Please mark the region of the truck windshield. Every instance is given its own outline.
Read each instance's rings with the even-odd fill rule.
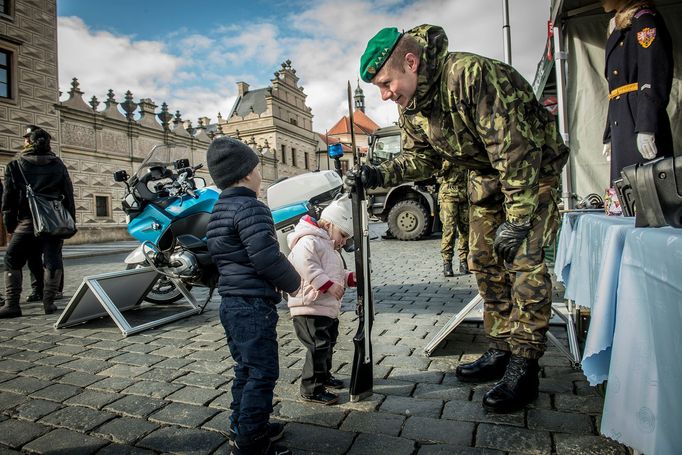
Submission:
[[[383,162],[394,158],[401,150],[401,139],[400,135],[392,135],[394,136],[377,137],[373,147],[373,159],[379,162]]]

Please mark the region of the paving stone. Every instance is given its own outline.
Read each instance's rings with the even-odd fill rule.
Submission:
[[[162,361],[167,358],[159,355],[136,353],[131,353],[127,352],[111,358],[109,361],[115,364],[124,364],[143,367],[149,367]]]
[[[215,389],[229,382],[229,378],[222,375],[203,373],[201,374],[191,372],[174,380],[174,383],[206,388],[210,388]]]
[[[135,417],[145,417],[167,405],[167,401],[149,397],[129,395],[109,404],[104,407],[105,410],[119,414]]]
[[[31,397],[44,399],[52,401],[61,402],[82,392],[82,388],[64,384],[53,384],[30,395]]]
[[[44,365],[54,365],[52,366],[63,365],[73,361],[73,357],[69,356],[57,355],[45,357],[34,362],[35,364]]]
[[[224,441],[224,437],[217,433],[205,430],[170,427],[163,427],[153,432],[142,439],[137,445],[141,447],[161,452],[178,453],[191,455],[196,454],[196,455],[210,453],[220,446]]]
[[[0,391],[5,391],[25,395],[29,395],[50,385],[50,382],[42,379],[27,377],[18,377],[14,379],[0,383]]]
[[[549,410],[528,410],[528,428],[532,430],[541,430],[564,433],[592,433],[592,421],[588,415],[553,411]]]
[[[49,354],[45,353],[36,352],[28,351],[19,351],[9,356],[10,359],[32,363],[36,362],[36,361],[49,356]],[[58,351],[53,354],[60,354]],[[64,353],[65,356],[70,353]]]
[[[390,379],[405,381],[416,383],[427,383],[438,384],[442,382],[444,374],[442,372],[428,371],[416,371],[412,369],[393,368],[387,378]]]
[[[422,417],[411,417],[405,422],[401,435],[402,437],[419,441],[430,442],[437,442],[457,445],[462,446],[468,446],[471,442],[474,429],[474,424]]]
[[[64,401],[64,405],[69,405],[82,406],[96,409],[100,409],[106,405],[115,401],[123,397],[123,395],[116,393],[112,393],[93,390],[85,390],[85,391]]]
[[[159,426],[143,419],[126,417],[119,417],[105,423],[92,431],[92,435],[97,436],[122,444],[132,444],[146,435],[159,428]]]
[[[0,392],[0,412],[3,412],[15,407],[16,406],[26,402],[28,399],[23,395],[14,393],[6,392]]]
[[[589,435],[559,434],[554,435],[557,455],[624,455],[630,453],[623,445],[604,437]]]
[[[289,448],[301,449],[313,453],[336,454],[340,455],[346,453],[354,440],[355,434],[338,430],[306,424],[296,423],[287,423],[285,431],[285,439],[282,444]]]
[[[156,453],[152,451],[130,446],[128,445],[114,444],[110,444],[97,452],[97,455],[153,455]]]
[[[81,387],[85,387],[90,385],[96,382],[101,380],[101,377],[91,373],[87,373],[78,371],[73,371],[59,378],[58,382],[72,385]]]
[[[600,397],[590,396],[581,396],[565,394],[557,394],[555,397],[555,406],[558,411],[569,411],[591,414],[601,414],[603,407],[604,400]],[[0,384],[0,389],[1,389],[4,384]]]
[[[283,400],[278,407],[279,416],[286,418],[286,420],[319,425],[325,427],[337,428],[346,416],[346,411],[336,406],[329,406],[305,402]]]
[[[551,443],[550,434],[546,432],[535,431],[503,425],[481,424],[478,428],[476,434],[476,447],[480,447],[489,448],[506,451],[533,454],[544,454],[551,453],[552,448]]]
[[[446,401],[453,400],[468,400],[470,393],[470,388],[461,384],[455,385],[446,385],[423,383],[418,384],[413,394],[413,398],[430,399],[437,399]]]
[[[502,455],[505,453],[503,452],[491,449],[464,447],[460,447],[451,445],[435,444],[431,444],[427,445],[422,445],[418,452],[418,455],[451,455],[455,454],[460,455]]]
[[[373,392],[385,395],[410,396],[415,388],[415,384],[411,382],[389,379],[374,379]]]
[[[29,376],[47,380],[52,380],[54,379],[72,372],[72,370],[60,367],[54,366],[49,366],[41,365],[23,371],[22,374],[24,376]]]
[[[177,384],[169,384],[164,382],[150,381],[140,381],[133,384],[129,387],[123,390],[122,393],[128,394],[148,396],[156,398],[163,398],[184,387],[183,385]]]
[[[380,411],[409,416],[417,416],[437,418],[440,416],[443,405],[442,400],[429,400],[395,396],[387,396],[380,407]]]
[[[414,356],[406,356],[388,355],[383,358],[380,365],[385,365],[412,370],[426,370],[431,362],[431,360],[420,355]]]
[[[447,419],[467,421],[503,424],[524,427],[525,425],[525,418],[523,410],[507,414],[490,413],[486,412],[482,405],[479,401],[474,402],[470,401],[454,400],[446,403],[442,415],[442,419]]]
[[[170,403],[165,407],[158,411],[148,417],[150,421],[166,424],[175,425],[185,427],[195,428],[200,426],[215,415],[218,411],[205,407],[179,403]]]
[[[569,394],[573,393],[573,383],[570,381],[568,381],[564,378],[540,378],[539,389],[541,392],[561,394]]]
[[[182,368],[196,373],[206,373],[221,374],[228,370],[232,368],[232,364],[225,362],[218,363],[210,361],[197,360],[188,365]]]
[[[414,453],[415,443],[414,441],[407,439],[384,435],[380,435],[360,434],[355,440],[351,448],[347,453],[349,455],[375,455],[379,453],[384,453],[394,455],[411,455]]]
[[[47,425],[55,426],[83,432],[87,432],[116,416],[110,413],[83,407],[68,407],[56,411],[40,419],[39,423]]]
[[[340,428],[341,430],[351,432],[375,434],[383,434],[391,436],[398,436],[407,417],[394,414],[377,412],[378,413],[359,412],[355,411],[348,414]]]
[[[213,408],[222,409],[230,409],[230,405],[232,398],[231,391],[228,390],[227,392],[219,396],[209,403],[208,406]]]
[[[185,386],[185,387],[167,396],[166,399],[171,401],[175,401],[188,404],[204,405],[212,401],[224,392],[220,390],[215,390],[195,387]]]
[[[218,413],[212,418],[201,426],[202,430],[203,429],[219,432],[225,436],[227,436],[227,431],[230,425],[230,421],[229,418],[232,413],[231,411],[224,411]]]
[[[83,358],[92,359],[102,360],[103,361],[108,360],[117,355],[117,352],[115,351],[100,349],[88,349],[80,353],[79,357]]]
[[[57,455],[89,455],[108,444],[108,441],[79,433],[70,430],[62,429],[57,429],[30,442],[23,447],[23,451],[30,453]]]
[[[99,390],[113,392],[119,392],[124,389],[136,382],[136,381],[132,379],[115,377],[105,378],[97,382],[90,385],[89,388],[95,390]]]
[[[18,418],[32,421],[36,421],[49,414],[63,407],[60,403],[56,403],[51,401],[33,399],[22,404],[21,404],[11,411],[10,415]]]
[[[99,372],[98,375],[110,377],[133,378],[147,371],[147,367],[129,365],[123,364],[117,364]]]
[[[94,374],[106,369],[110,366],[107,362],[101,360],[93,359],[78,359],[72,361],[61,364],[60,366],[74,370],[81,371]]]
[[[8,446],[12,448],[19,448],[28,442],[48,432],[50,429],[42,425],[31,422],[10,419],[0,422],[0,444]]]

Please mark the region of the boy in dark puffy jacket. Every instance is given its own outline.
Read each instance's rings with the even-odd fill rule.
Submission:
[[[268,207],[257,199],[261,182],[259,157],[249,146],[233,138],[223,137],[213,140],[207,152],[207,162],[210,175],[222,192],[214,207],[208,226],[208,249],[220,272],[219,291],[221,296],[220,317],[226,333],[228,346],[235,362],[229,435],[234,445],[233,454],[273,454],[282,455],[290,453],[287,449],[271,446],[271,442],[283,436],[283,424],[268,422],[272,409],[273,391],[279,373],[276,325],[278,320],[276,305],[280,300],[279,290],[295,294],[300,286],[300,276],[279,249],[272,216]]]

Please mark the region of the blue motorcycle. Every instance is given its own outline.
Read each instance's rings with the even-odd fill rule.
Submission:
[[[206,240],[206,229],[214,205],[220,193],[216,187],[206,187],[204,179],[195,175],[202,165],[191,166],[189,159],[192,155],[189,149],[166,145],[160,145],[153,148],[132,177],[124,170],[114,172],[114,180],[126,184],[126,191],[122,203],[130,235],[142,243],[124,259],[128,268],[152,267],[162,275],[144,299],[157,304],[169,304],[184,297],[168,277],[180,279],[188,289],[194,286],[203,286],[213,290],[218,281],[218,272],[209,255]]]

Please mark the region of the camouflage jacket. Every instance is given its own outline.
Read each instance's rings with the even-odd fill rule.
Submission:
[[[406,108],[399,107],[400,121],[404,151],[395,159],[384,163],[380,166],[386,187],[407,180],[418,180],[433,175],[435,169],[441,169],[443,160],[488,174],[498,175],[505,202],[506,219],[514,224],[530,221],[537,205],[539,179],[558,177],[568,158],[568,150],[558,133],[555,121],[536,99],[529,84],[511,67],[503,63],[473,54],[447,51],[448,40],[441,26],[423,25],[408,31],[424,45],[419,67],[417,89],[411,104]]]
[[[437,178],[439,185],[439,196],[441,195],[448,196],[454,200],[463,201],[467,200],[467,192],[468,170],[461,166],[452,165],[449,161],[445,160],[444,159],[442,168]]]

